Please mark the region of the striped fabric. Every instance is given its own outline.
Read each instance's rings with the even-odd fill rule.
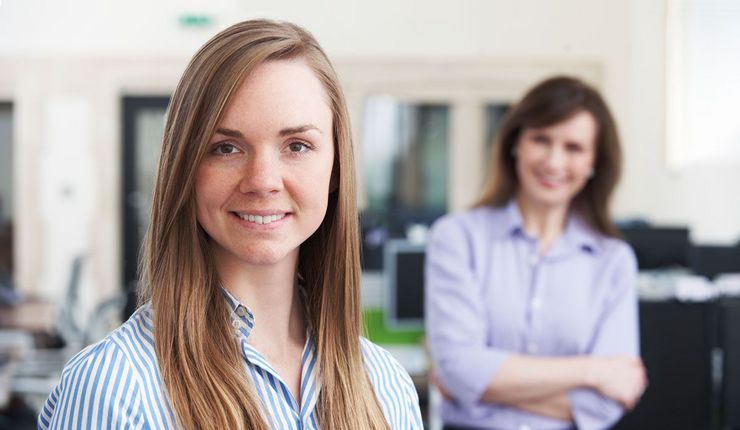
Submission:
[[[148,303],[135,312],[128,321],[99,343],[89,346],[70,360],[63,370],[61,380],[49,396],[38,418],[38,429],[176,429],[174,416],[165,394],[155,356],[152,335],[152,312]],[[309,335],[302,355],[301,402],[300,406],[273,368],[261,354],[249,345],[247,338],[255,323],[255,314],[223,290],[232,310],[231,315],[236,337],[240,343],[245,365],[270,419],[272,429],[319,429],[318,414],[315,408],[321,385],[314,342]],[[417,393],[407,373],[388,352],[362,338],[361,343],[365,366],[385,415],[392,429],[422,429]]]

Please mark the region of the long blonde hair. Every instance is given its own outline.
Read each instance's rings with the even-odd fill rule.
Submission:
[[[321,426],[325,429],[389,429],[364,367],[359,338],[361,334],[359,240],[354,161],[347,108],[335,71],[317,42],[308,32],[293,24],[262,20],[254,20],[235,24],[212,38],[195,54],[184,73],[170,102],[152,203],[151,223],[146,235],[140,268],[142,289],[139,298],[140,303],[151,300],[156,355],[166,391],[179,425],[191,429],[269,429],[267,416],[245,370],[229,319],[229,311],[221,293],[207,234],[196,220],[194,189],[195,172],[206,150],[206,146],[236,88],[256,66],[266,61],[296,58],[305,59],[325,87],[332,108],[335,157],[333,176],[338,188],[330,194],[326,216],[317,231],[301,245],[298,266],[307,294],[308,319],[316,341],[322,387],[317,406]]]

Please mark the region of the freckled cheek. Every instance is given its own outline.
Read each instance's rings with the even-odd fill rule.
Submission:
[[[213,218],[214,203],[208,191],[204,189],[196,189],[196,196],[195,200],[196,206],[196,219],[205,229]]]
[[[324,172],[318,172],[318,174],[308,175],[298,182],[299,186],[301,190],[301,194],[311,201],[317,203],[326,201],[329,194],[330,183],[331,175]]]
[[[330,185],[333,167],[333,157],[327,157],[305,169],[301,175],[307,182],[311,182],[313,187],[319,188],[323,191],[327,191]]]
[[[216,169],[206,169],[198,172],[196,176],[195,190],[196,194],[196,207],[198,220],[202,222],[212,216],[212,211],[218,209],[225,203],[232,188],[229,184],[228,177],[224,175]]]
[[[200,189],[212,196],[215,193],[222,192],[232,186],[239,183],[242,176],[241,172],[237,169],[229,167],[201,167],[201,168],[196,175],[196,190]]]
[[[305,210],[310,211],[315,216],[323,218],[327,208],[331,174],[324,169],[318,169],[310,172],[304,170],[303,174],[291,181],[294,187],[292,193],[296,199],[298,204]]]

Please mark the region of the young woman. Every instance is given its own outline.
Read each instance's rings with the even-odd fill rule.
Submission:
[[[326,56],[310,33],[292,24],[258,20],[236,24],[215,36],[196,53],[177,86],[168,111],[149,227],[141,264],[143,305],[115,333],[71,358],[39,417],[39,428],[334,429],[422,429],[417,396],[408,375],[389,354],[360,337],[360,275],[355,176],[347,110],[338,79]]]
[[[639,354],[635,257],[608,217],[608,201],[619,177],[621,158],[616,126],[599,92],[579,80],[561,77],[544,81],[529,91],[504,119],[496,139],[489,182],[478,204],[471,211],[443,218],[434,226],[426,257],[427,304],[427,332],[439,384],[445,396],[442,414],[448,429],[605,429],[636,404],[647,382]]]

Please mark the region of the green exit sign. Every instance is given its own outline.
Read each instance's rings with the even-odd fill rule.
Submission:
[[[189,14],[184,14],[179,17],[178,21],[181,26],[186,27],[206,27],[210,25],[213,21],[211,17],[207,15]]]

